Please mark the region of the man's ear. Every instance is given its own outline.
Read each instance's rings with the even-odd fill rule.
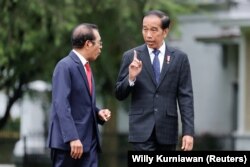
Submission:
[[[164,36],[165,39],[167,37],[169,32],[169,28],[167,28],[163,30]]]
[[[88,39],[85,43],[84,47],[88,48],[92,46],[94,44],[89,40]]]

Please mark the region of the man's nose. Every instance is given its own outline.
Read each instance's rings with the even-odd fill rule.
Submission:
[[[151,38],[152,37],[152,33],[149,31],[146,32],[146,37]]]

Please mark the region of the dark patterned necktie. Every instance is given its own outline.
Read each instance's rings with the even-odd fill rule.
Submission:
[[[153,62],[153,66],[155,77],[157,84],[159,83],[160,75],[160,64],[158,56],[160,52],[160,51],[156,49],[155,48],[153,52],[155,56],[154,57]]]

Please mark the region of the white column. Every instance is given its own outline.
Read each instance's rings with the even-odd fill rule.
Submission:
[[[246,73],[246,54],[245,50],[246,52],[245,46],[246,48],[245,42],[245,38],[243,34],[242,35],[242,36],[239,47],[239,75],[238,73],[239,78],[238,81],[239,79],[238,103],[238,128],[237,133],[241,134],[243,133],[245,128],[244,127],[245,121],[244,117],[245,109],[245,89],[246,77],[245,79]]]
[[[250,118],[250,47],[250,32],[245,29],[241,29],[241,33],[242,39],[240,43],[239,64],[239,84],[238,105],[238,128],[236,133],[235,134],[235,149],[238,150],[250,150],[250,122],[249,124]]]

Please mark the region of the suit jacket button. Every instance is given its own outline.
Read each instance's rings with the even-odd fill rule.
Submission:
[[[154,111],[157,112],[159,110],[156,108],[154,108]]]

